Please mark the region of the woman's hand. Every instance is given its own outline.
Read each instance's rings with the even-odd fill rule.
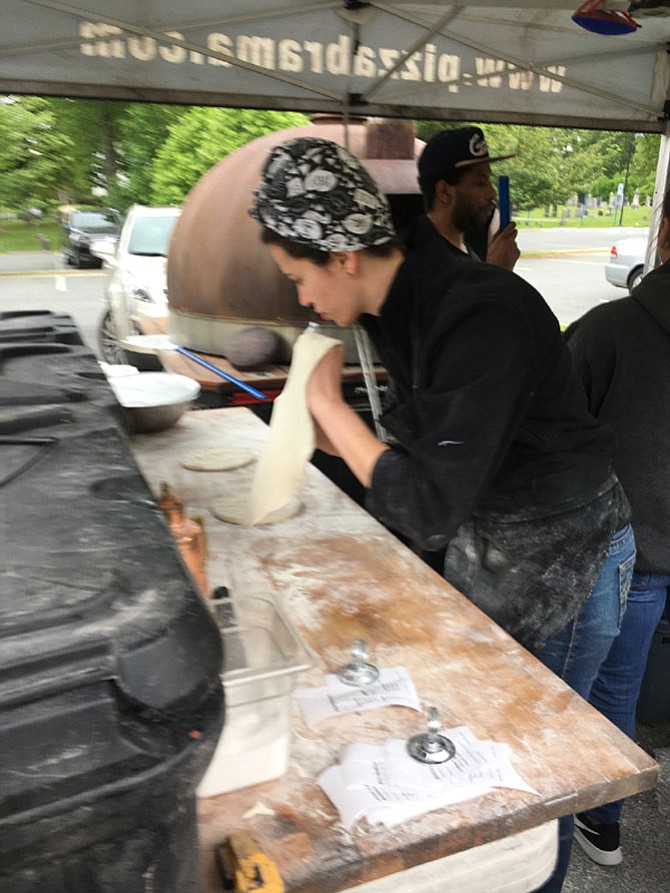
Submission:
[[[307,403],[316,425],[317,447],[343,459],[364,487],[370,487],[374,466],[380,455],[389,447],[378,440],[363,420],[344,399],[341,386],[342,369],[344,354],[344,346],[338,346],[328,351],[315,368],[307,384]]]
[[[315,442],[316,448],[328,454],[335,456],[339,456],[340,454],[329,438],[316,420],[314,420],[315,434]]]
[[[330,410],[339,403],[344,403],[341,386],[341,379],[344,354],[344,346],[335,346],[328,351],[313,370],[307,385],[307,403],[315,424],[316,446],[324,452],[338,456],[339,452],[323,429],[319,421],[319,417],[326,419]]]
[[[314,369],[307,384],[307,403],[310,410],[317,420],[326,406],[344,402],[341,385],[342,369],[344,357],[344,345],[339,345],[330,349],[319,362]]]

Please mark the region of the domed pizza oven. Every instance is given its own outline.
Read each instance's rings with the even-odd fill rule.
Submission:
[[[275,145],[296,136],[320,136],[346,146],[365,163],[375,180],[389,197],[397,228],[401,229],[421,210],[415,156],[423,144],[415,138],[415,126],[410,122],[350,119],[346,131],[342,118],[320,114],[308,125],[264,135],[227,156],[204,175],[188,194],[171,239],[167,265],[167,277],[170,336],[175,343],[200,352],[226,356],[226,343],[239,332],[252,326],[268,328],[280,335],[279,362],[290,362],[291,346],[313,315],[298,304],[294,286],[279,272],[260,236],[261,226],[247,214],[264,160]],[[346,341],[348,362],[358,361],[351,331],[324,323],[322,331]]]

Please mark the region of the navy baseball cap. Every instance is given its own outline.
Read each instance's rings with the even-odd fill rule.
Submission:
[[[418,172],[420,177],[437,177],[455,172],[455,170],[485,162],[489,163],[514,157],[514,153],[491,157],[482,128],[472,126],[439,132],[428,140],[418,160]]]

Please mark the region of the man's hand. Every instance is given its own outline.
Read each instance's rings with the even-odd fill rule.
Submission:
[[[510,222],[503,230],[496,233],[488,246],[486,258],[487,263],[498,265],[510,270],[513,269],[520,255],[520,252],[516,243],[517,233],[517,228],[515,222]]]

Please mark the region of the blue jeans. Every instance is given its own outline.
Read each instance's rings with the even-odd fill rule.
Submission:
[[[620,630],[626,607],[626,599],[633,575],[635,552],[634,538],[631,526],[627,526],[612,536],[602,568],[589,597],[577,617],[534,653],[543,663],[585,699],[589,698],[591,688],[600,668]]]
[[[633,740],[636,728],[636,706],[654,633],[665,609],[668,590],[670,586],[670,576],[635,572],[628,597],[628,602],[620,634],[614,642],[594,682],[589,699],[590,703]],[[588,811],[588,815],[600,822],[613,823],[619,822],[623,801],[619,800]]]
[[[601,571],[589,596],[578,616],[539,650],[534,653],[542,662],[584,698],[588,698],[602,662],[604,661],[619,633],[625,612],[627,594],[632,580],[635,557],[634,537],[631,526],[627,525],[613,535]],[[535,893],[560,893],[567,872],[572,848],[574,816],[567,816],[559,819],[559,852],[557,865],[552,877]]]

